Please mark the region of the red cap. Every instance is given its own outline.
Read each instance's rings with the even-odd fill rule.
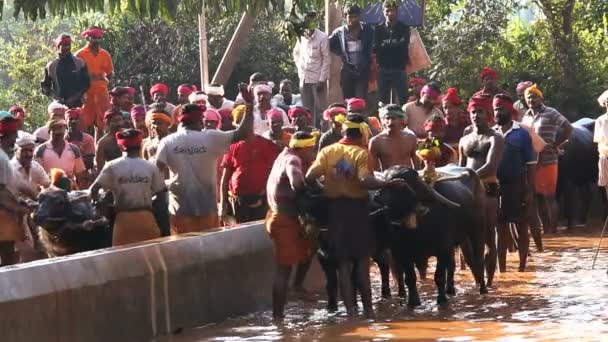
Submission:
[[[455,88],[448,88],[445,95],[444,96],[442,101],[444,102],[448,102],[458,106],[462,104],[462,100],[458,95],[458,90]]]
[[[115,136],[118,144],[120,146],[124,149],[141,146],[143,139],[143,134],[141,131],[134,129],[127,129],[116,132]]]
[[[150,95],[152,96],[156,93],[161,93],[167,96],[169,92],[169,88],[165,84],[161,83],[156,83],[158,84],[153,85],[150,90]]]
[[[481,72],[480,75],[480,76],[482,80],[486,78],[487,77],[489,77],[495,80],[497,79],[497,72],[493,69],[488,67],[484,67]]]

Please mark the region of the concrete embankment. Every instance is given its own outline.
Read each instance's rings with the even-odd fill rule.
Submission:
[[[84,253],[72,256],[34,262],[0,269],[0,341],[144,341],[185,328],[194,327],[271,307],[271,287],[274,268],[271,243],[261,222],[204,234],[192,234],[155,240],[147,243]],[[308,287],[316,289],[323,287],[323,277],[315,260],[308,278]]]

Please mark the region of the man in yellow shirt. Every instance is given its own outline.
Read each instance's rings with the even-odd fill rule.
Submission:
[[[313,182],[324,176],[324,190],[328,200],[329,220],[328,224],[330,241],[338,263],[340,293],[347,310],[348,316],[353,317],[357,314],[351,273],[355,270],[364,308],[364,315],[368,318],[374,318],[371,297],[371,290],[369,274],[369,262],[371,254],[371,243],[372,235],[368,202],[368,190],[380,188],[390,185],[402,185],[399,181],[388,183],[374,178],[369,168],[368,152],[362,143],[368,128],[364,123],[364,118],[358,114],[350,114],[343,125],[343,132],[344,138],[337,143],[329,146],[320,151],[308,172],[306,178],[308,182]]]

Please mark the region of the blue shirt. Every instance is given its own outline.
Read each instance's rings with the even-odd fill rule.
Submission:
[[[499,125],[495,126],[495,131],[504,136],[505,145],[502,159],[499,164],[497,172],[497,177],[500,183],[510,183],[518,180],[525,175],[527,164],[537,164],[537,156],[533,148],[531,137],[527,131],[521,128],[517,122],[513,121],[513,127],[503,134]]]

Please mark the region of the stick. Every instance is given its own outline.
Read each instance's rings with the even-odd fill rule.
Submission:
[[[597,249],[593,259],[592,268],[593,270],[600,250],[602,241],[606,228],[608,224],[608,216],[607,216],[604,222],[604,225],[601,234]]]

